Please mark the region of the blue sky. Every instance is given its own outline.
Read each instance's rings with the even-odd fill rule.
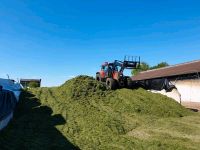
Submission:
[[[175,64],[188,61],[200,59],[200,1],[196,0],[170,0],[166,1],[156,0],[98,0],[25,0],[1,0],[0,5],[0,77],[6,77],[7,73],[12,78],[42,78],[42,82],[43,86],[53,86],[61,84],[66,80],[74,76],[82,74],[90,75],[94,76],[100,65],[105,61],[112,61],[115,59],[123,59],[124,55],[134,55],[141,56],[142,60],[149,63],[150,65],[154,65],[162,61],[166,61],[170,64]]]

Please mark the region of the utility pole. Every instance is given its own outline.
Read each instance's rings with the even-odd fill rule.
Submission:
[[[7,73],[7,78],[10,79],[9,75]]]

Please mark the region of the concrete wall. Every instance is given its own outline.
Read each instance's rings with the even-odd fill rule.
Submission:
[[[151,91],[155,93],[159,93],[165,95],[174,99],[178,102],[180,103],[183,102],[196,102],[200,103],[200,79],[186,79],[188,80],[184,80],[172,81],[171,82],[176,86],[177,90],[175,88],[174,90],[170,92],[166,92],[165,90],[159,91]]]
[[[200,102],[200,79],[192,79],[188,80],[179,80],[175,82],[174,81],[171,83],[175,84],[176,87],[181,96],[181,101],[184,102]]]

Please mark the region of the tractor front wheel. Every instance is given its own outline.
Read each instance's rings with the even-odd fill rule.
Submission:
[[[117,88],[117,85],[115,80],[111,78],[107,78],[106,80],[106,84],[107,88],[113,90]]]
[[[101,78],[99,73],[96,74],[96,79],[97,81],[101,81]]]
[[[132,89],[133,87],[133,82],[131,78],[129,76],[127,79],[127,88]]]

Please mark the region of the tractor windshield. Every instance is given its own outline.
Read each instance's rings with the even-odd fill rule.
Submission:
[[[119,66],[115,66],[115,71],[119,72],[117,71],[119,71],[121,67]]]

